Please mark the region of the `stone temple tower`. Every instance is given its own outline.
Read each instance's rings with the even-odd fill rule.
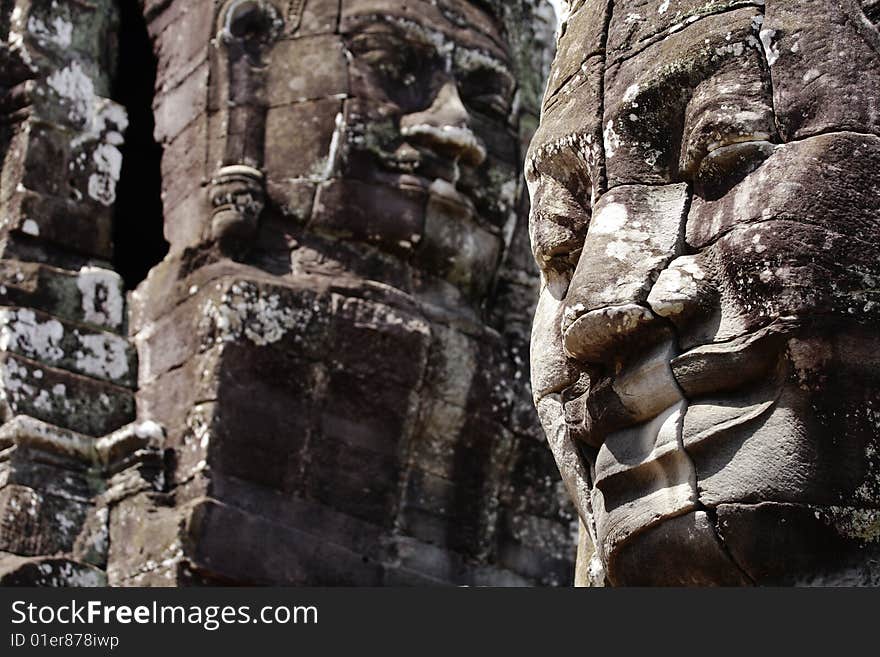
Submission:
[[[0,1],[0,405],[0,582],[59,585],[348,584],[568,584],[572,578],[574,517],[530,402],[527,344],[537,277],[528,246],[528,200],[520,175],[525,149],[537,124],[544,69],[552,51],[553,15],[544,3],[449,0],[143,0],[139,3]],[[161,179],[161,211],[152,213],[144,171],[152,166],[134,117],[148,115],[147,103],[118,95],[119,83],[152,58],[156,67],[152,113],[161,154],[153,173]],[[146,278],[118,275],[144,254],[136,236],[146,226],[162,227],[168,253],[156,257]],[[131,61],[125,53],[137,29],[149,34],[148,51]]]

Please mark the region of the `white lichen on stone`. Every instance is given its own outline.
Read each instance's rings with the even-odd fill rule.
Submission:
[[[608,196],[609,203],[603,206],[593,219],[589,229],[591,235],[608,234],[614,234],[623,229],[627,222],[628,214],[626,206],[620,203],[613,202],[613,196]]]
[[[123,142],[123,134],[128,125],[127,115],[123,107],[96,94],[94,81],[76,60],[67,66],[54,72],[47,78],[46,83],[68,106],[69,117],[81,130],[71,143],[71,148],[76,149],[90,142],[96,143],[90,158],[83,153],[69,163],[71,170],[88,168],[90,172],[86,193],[93,199],[109,207],[115,200],[115,189],[121,173],[122,155],[118,148]],[[74,193],[82,193],[80,189]]]
[[[109,334],[78,335],[80,348],[74,354],[76,371],[98,378],[117,382],[129,373],[127,342],[121,337]]]
[[[202,310],[203,320],[201,328],[215,344],[236,341],[243,337],[260,347],[278,342],[291,330],[308,322],[312,314],[311,309],[285,306],[278,294],[265,294],[255,286],[249,283],[237,283],[217,301],[213,299],[206,300]]]
[[[97,146],[93,152],[92,157],[95,168],[94,172],[90,175],[88,183],[88,195],[106,206],[110,206],[116,201],[116,186],[121,174],[123,158],[122,154],[116,146],[108,143],[104,143]]]
[[[815,511],[815,515],[827,523],[840,535],[845,538],[857,540],[867,543],[873,543],[880,540],[880,509],[858,508],[839,506],[832,506]]]
[[[65,20],[60,16],[56,16],[47,24],[37,16],[31,16],[28,21],[27,26],[28,31],[39,40],[53,44],[61,48],[67,48],[71,46],[74,26],[70,22]]]
[[[761,29],[759,35],[766,60],[769,66],[773,66],[780,56],[780,52],[778,48],[773,42],[776,35],[776,30],[770,29]]]
[[[622,142],[619,136],[615,131],[613,121],[608,121],[603,132],[606,156],[609,158],[614,157]]]
[[[158,441],[164,437],[164,430],[161,425],[154,421],[150,420],[147,420],[134,425],[134,432],[137,437],[142,439]]]
[[[690,305],[698,304],[699,298],[699,282],[706,278],[706,273],[693,256],[684,256],[677,259],[667,268],[663,270],[652,288],[647,300],[648,304],[656,314],[662,317],[671,317],[681,314]]]
[[[511,73],[507,65],[499,59],[484,52],[459,46],[455,49],[454,58],[455,62],[458,67],[466,71],[472,71],[482,69],[490,69],[499,74],[510,79],[512,87],[514,81]]]
[[[336,116],[334,125],[334,129],[329,146],[327,157],[314,163],[312,174],[307,179],[311,182],[324,182],[330,179],[333,174],[336,164],[338,160],[346,129],[346,124],[344,114],[340,111]]]
[[[0,368],[0,399],[8,403],[13,413],[20,412],[19,404],[24,404],[25,410],[29,406],[42,412],[51,413],[56,408],[56,403],[49,391],[36,387],[29,382],[32,374],[28,368],[14,359],[10,358],[5,361],[4,367]],[[69,405],[66,399],[62,399],[59,404],[66,409]]]
[[[94,112],[94,108],[97,98],[93,81],[77,61],[73,61],[68,66],[52,73],[46,80],[48,86],[70,105],[70,113],[73,120],[79,122],[88,123]]]
[[[77,286],[81,294],[83,318],[86,322],[97,325],[117,329],[122,326],[125,303],[122,291],[122,284],[119,275],[112,271],[94,267],[82,267],[77,280]]]
[[[34,311],[27,309],[1,309],[0,314],[0,350],[5,351],[12,350],[30,358],[50,363],[58,361],[64,357],[64,352],[61,346],[61,342],[64,336],[64,327],[59,321],[52,319],[42,322],[38,320]]]

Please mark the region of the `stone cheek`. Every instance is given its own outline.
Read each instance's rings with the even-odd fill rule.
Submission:
[[[849,316],[861,322],[877,321],[875,284],[878,274],[874,249],[870,245],[877,230],[878,201],[874,190],[880,188],[876,175],[879,142],[876,137],[843,133],[809,138],[778,147],[771,157],[718,202],[695,198],[688,220],[688,242],[713,264],[715,284],[721,292],[723,319],[716,340],[758,327],[779,316],[807,317],[819,314]]]

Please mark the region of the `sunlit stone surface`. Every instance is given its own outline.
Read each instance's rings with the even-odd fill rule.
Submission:
[[[525,166],[533,201],[530,235],[543,280],[532,343],[534,394],[551,446],[591,541],[581,540],[582,550],[596,549],[591,565],[578,568],[596,585],[876,584],[880,518],[878,388],[880,185],[880,37],[876,2],[806,1],[574,0],[564,24],[538,130]]]

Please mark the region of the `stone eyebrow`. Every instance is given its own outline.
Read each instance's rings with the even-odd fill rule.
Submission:
[[[357,17],[357,23],[353,28],[344,32],[345,36],[351,37],[370,34],[392,34],[412,42],[427,45],[434,45],[439,51],[445,43],[453,43],[452,38],[438,30],[432,29],[408,18],[397,16],[392,16],[377,14],[364,14]],[[388,27],[387,31],[380,32],[369,28],[378,24]]]
[[[486,68],[491,69],[513,80],[514,76],[509,63],[479,48],[457,45],[453,56],[456,64],[467,70],[475,70],[481,68]]]

